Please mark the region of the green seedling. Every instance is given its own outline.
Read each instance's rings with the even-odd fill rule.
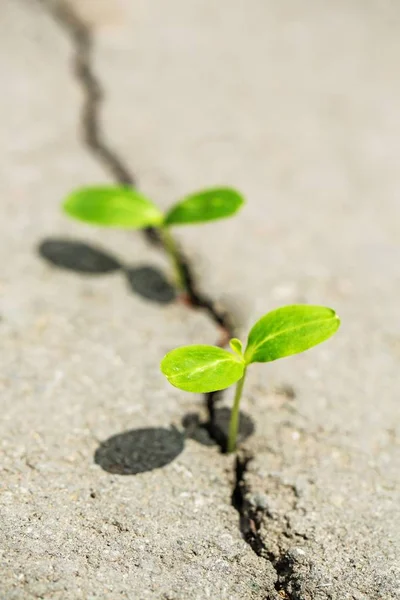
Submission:
[[[69,216],[93,225],[125,229],[142,229],[151,227],[158,229],[162,240],[172,263],[178,288],[182,290],[186,289],[186,281],[176,242],[170,232],[170,227],[180,225],[202,223],[226,218],[235,214],[245,202],[243,198],[235,189],[225,188],[215,188],[196,193],[184,198],[164,214],[160,210],[154,203],[135,189],[128,187],[104,186],[97,186],[78,189],[68,196],[63,205],[63,209]]]
[[[268,362],[292,355],[300,353],[324,341],[333,335],[339,327],[340,321],[334,310],[325,307],[306,305],[292,305],[279,308],[266,314],[254,325],[249,334],[245,352],[241,340],[234,338],[229,341],[232,352],[219,347],[204,345],[193,345],[177,348],[166,354],[161,363],[161,371],[173,386],[186,391],[201,393],[206,393],[224,389],[235,383],[237,384],[228,432],[227,452],[235,451],[239,419],[239,408],[248,365],[257,362]]]

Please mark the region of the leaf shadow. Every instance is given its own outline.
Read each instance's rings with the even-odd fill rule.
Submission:
[[[84,274],[97,275],[111,273],[123,268],[122,264],[113,256],[94,246],[91,246],[83,242],[59,238],[49,238],[44,240],[38,245],[38,254],[49,263],[59,268]]]
[[[176,289],[170,284],[161,271],[151,266],[143,266],[126,268],[125,273],[130,289],[135,293],[144,298],[162,304],[168,304],[174,301],[176,297]]]
[[[96,450],[94,456],[94,462],[109,473],[123,475],[135,475],[163,467],[172,462],[184,449],[185,435],[172,425],[169,429],[160,427],[152,428],[133,429],[113,436],[102,442]]]
[[[145,265],[127,266],[123,264],[115,257],[99,248],[77,240],[58,238],[47,238],[39,244],[37,250],[40,257],[53,266],[78,273],[82,275],[95,276],[109,274],[120,270],[125,276],[130,290],[134,293],[143,298],[159,304],[168,304],[174,301],[176,297],[176,291],[160,270],[152,266]]]

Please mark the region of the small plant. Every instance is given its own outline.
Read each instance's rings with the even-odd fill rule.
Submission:
[[[237,382],[236,390],[229,427],[227,447],[228,452],[235,451],[239,417],[239,407],[247,369],[251,363],[272,361],[288,356],[300,353],[326,340],[336,332],[340,324],[339,318],[333,310],[325,307],[306,305],[292,305],[279,308],[265,315],[254,325],[249,334],[245,351],[240,340],[235,338],[229,340],[233,353],[218,347],[205,345],[193,345],[177,348],[166,354],[161,363],[161,371],[173,386],[186,391],[201,393],[206,393],[224,389]]]
[[[196,193],[184,198],[164,214],[159,209],[154,203],[135,189],[128,187],[106,186],[97,186],[78,189],[68,196],[63,205],[63,209],[69,216],[87,223],[100,226],[127,229],[142,229],[152,227],[158,229],[162,240],[172,263],[178,288],[182,290],[186,289],[186,280],[176,243],[170,232],[170,226],[200,223],[221,219],[234,215],[244,203],[242,196],[235,190],[228,188],[215,188]]]

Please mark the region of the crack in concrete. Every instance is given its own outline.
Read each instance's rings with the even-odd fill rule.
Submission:
[[[73,63],[75,76],[83,92],[83,101],[80,118],[83,143],[110,173],[115,181],[120,185],[133,186],[137,185],[137,179],[116,151],[111,148],[102,131],[100,110],[104,97],[104,92],[92,64],[93,58],[94,38],[90,27],[82,21],[65,2],[56,0],[38,0],[51,13],[56,21],[67,33],[71,41],[74,52]],[[266,548],[259,533],[263,511],[252,508],[246,499],[247,489],[244,480],[246,470],[253,457],[248,454],[238,454],[235,465],[235,475],[231,499],[231,503],[239,515],[239,527],[243,538],[254,552],[272,564],[277,574],[276,589],[280,598],[291,600],[285,589],[290,579],[290,571],[284,557],[277,557]],[[217,307],[216,302],[199,291],[190,264],[180,248],[179,255],[187,291],[187,304],[193,308],[204,310],[222,333],[218,344],[224,347],[235,334],[232,316],[226,311]],[[207,432],[220,448],[222,452],[226,451],[225,444],[215,432],[214,422],[216,401],[221,398],[221,392],[213,392],[204,395],[208,414]],[[159,246],[164,246],[156,229],[148,228],[144,232],[148,241]],[[265,600],[273,600],[268,596]]]
[[[276,575],[275,589],[278,594],[267,595],[265,600],[302,600],[301,589],[297,594],[296,579],[294,571],[295,562],[290,551],[290,542],[307,540],[307,536],[293,531],[290,522],[285,514],[282,518],[284,522],[280,524],[278,536],[275,531],[275,547],[270,548],[266,545],[260,532],[263,520],[266,516],[276,522],[274,515],[270,514],[268,509],[249,500],[249,489],[245,482],[245,476],[249,466],[254,457],[247,452],[243,451],[238,453],[235,466],[235,478],[231,501],[232,505],[237,511],[239,515],[239,527],[243,538],[256,554],[271,564],[275,571]],[[294,498],[290,505],[292,509],[296,508],[297,502],[297,492],[293,486],[285,485],[293,494]]]
[[[61,1],[47,0],[39,0],[48,9],[58,23],[67,33],[72,43],[74,51],[73,64],[74,72],[83,92],[83,101],[80,119],[82,139],[88,149],[102,164],[109,171],[116,183],[132,187],[137,185],[137,179],[130,169],[116,151],[111,148],[102,131],[100,109],[105,96],[100,82],[93,67],[93,56],[94,40],[91,28],[82,21],[67,4]],[[216,302],[199,291],[191,266],[180,248],[179,256],[187,292],[187,302],[191,307],[204,310],[215,324],[221,329],[221,336],[220,345],[225,345],[234,334],[232,320],[228,312],[216,306]],[[147,228],[144,232],[147,240],[156,245],[163,246],[162,242],[155,228]]]
[[[235,466],[235,480],[231,500],[232,505],[237,511],[239,515],[239,526],[243,537],[255,553],[259,556],[264,556],[266,552],[265,546],[261,538],[258,534],[260,526],[260,516],[257,511],[250,511],[247,506],[246,498],[247,488],[244,481],[245,474],[249,464],[253,457],[248,454],[244,453],[237,456]]]
[[[82,138],[83,142],[91,153],[100,160],[103,165],[110,173],[116,182],[121,185],[136,186],[138,180],[115,150],[111,149],[102,132],[100,108],[104,99],[104,93],[100,82],[93,68],[93,57],[94,39],[90,27],[83,22],[66,3],[56,0],[40,0],[43,6],[50,11],[56,21],[67,33],[71,41],[74,50],[73,63],[74,72],[83,92],[83,103],[80,117]],[[199,291],[191,266],[180,248],[179,257],[184,276],[187,293],[187,303],[190,307],[204,310],[220,330],[221,334],[217,345],[225,346],[231,337],[235,335],[232,317],[228,312],[216,306],[216,302]],[[214,406],[219,394],[213,392],[204,396],[207,409],[212,437],[212,424],[214,416]],[[155,245],[162,246],[160,237],[154,228],[146,228],[145,233],[146,239]]]
[[[267,511],[262,507],[253,505],[247,498],[249,490],[245,482],[245,475],[250,464],[254,457],[246,452],[239,452],[236,459],[235,470],[235,477],[234,486],[231,498],[232,505],[237,511],[239,515],[239,527],[243,538],[256,554],[270,563],[273,567],[276,573],[276,578],[275,588],[277,595],[267,595],[265,600],[277,600],[277,598],[285,600],[301,600],[297,596],[293,597],[287,591],[289,586],[292,582],[293,570],[293,563],[285,548],[279,548],[278,552],[270,551],[264,542],[260,533],[263,518]],[[292,535],[289,522],[285,518],[286,529],[282,529],[281,536],[292,539],[294,537],[301,537],[296,534]]]
[[[90,27],[83,22],[66,3],[56,0],[40,0],[43,6],[49,11],[60,26],[67,32],[75,52],[73,59],[74,73],[83,90],[83,101],[81,113],[81,130],[83,142],[88,148],[101,162],[119,184],[133,187],[136,183],[136,178],[117,153],[104,140],[101,127],[100,109],[104,98],[104,93],[92,65],[94,41]]]

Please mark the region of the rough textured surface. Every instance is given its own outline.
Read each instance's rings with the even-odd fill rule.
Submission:
[[[257,436],[247,446],[256,457],[244,477],[249,499],[264,493],[273,508],[260,511],[260,537],[266,554],[278,569],[280,593],[294,599],[395,598],[398,592],[398,510],[400,489],[398,479],[399,368],[397,299],[400,291],[399,201],[400,184],[396,158],[400,152],[399,88],[395,75],[400,46],[398,3],[306,3],[235,2],[226,10],[211,2],[194,5],[176,0],[172,3],[139,4],[127,11],[118,35],[99,31],[96,66],[104,76],[108,97],[104,113],[108,131],[125,156],[133,157],[141,186],[166,204],[196,187],[224,183],[238,186],[250,202],[239,218],[204,228],[176,230],[195,264],[204,289],[229,304],[240,316],[244,332],[253,318],[282,303],[308,302],[334,305],[344,321],[338,337],[312,353],[252,371],[246,393],[248,411],[256,416]],[[274,386],[292,385],[296,396],[293,402],[273,393]]]
[[[158,251],[148,247],[139,235],[92,230],[69,221],[58,213],[60,200],[71,186],[107,178],[79,143],[77,126],[81,95],[70,73],[70,44],[58,27],[39,5],[12,0],[1,3],[1,87],[0,110],[2,126],[0,192],[2,210],[1,233],[1,364],[0,597],[5,600],[44,598],[51,600],[166,598],[257,598],[274,577],[240,537],[237,512],[230,506],[232,459],[222,457],[216,447],[205,447],[182,436],[181,419],[199,406],[199,398],[170,388],[157,367],[165,351],[177,345],[199,340],[212,343],[218,334],[208,318],[179,304],[159,305],[132,293],[120,264],[157,266],[168,273],[168,266]],[[65,268],[59,270],[50,260]]]
[[[1,328],[4,351],[2,419],[2,574],[0,592],[7,598],[187,598],[325,600],[391,600],[398,597],[399,415],[399,191],[400,89],[396,78],[400,39],[400,10],[397,2],[265,2],[109,1],[68,1],[95,33],[94,66],[104,88],[103,126],[109,141],[134,169],[141,188],[165,206],[187,192],[212,184],[236,185],[248,196],[249,205],[235,221],[176,231],[195,265],[203,289],[229,305],[241,320],[243,332],[254,318],[280,303],[307,302],[334,305],[344,321],[340,334],[318,350],[250,371],[243,408],[255,418],[256,434],[244,445],[254,457],[243,476],[242,531],[263,556],[259,558],[240,536],[238,516],[230,505],[233,462],[212,449],[180,436],[182,416],[196,409],[199,399],[169,389],[153,367],[168,347],[192,341],[214,342],[215,330],[205,316],[174,305],[158,306],[143,300],[143,265],[169,270],[162,257],[134,235],[97,232],[67,222],[57,214],[58,200],[72,186],[109,177],[79,144],[77,126],[82,95],[69,70],[70,38],[62,24],[56,25],[37,3],[2,0],[1,87],[7,91],[0,99],[4,130],[0,185],[4,217],[2,224]],[[46,265],[32,250],[39,242],[60,235],[42,250],[67,269],[77,250],[62,244],[73,235],[80,243],[100,245],[107,257],[78,246],[80,270],[99,272],[90,278]],[[148,467],[149,462],[161,468],[129,476]]]

